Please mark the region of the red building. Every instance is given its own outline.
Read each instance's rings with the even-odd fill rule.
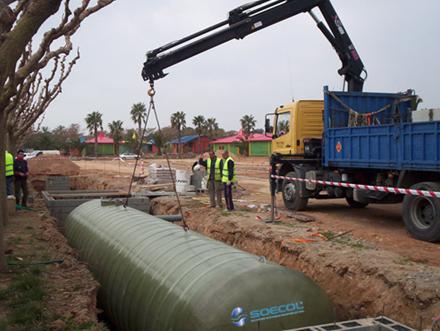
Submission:
[[[190,135],[181,137],[181,144],[183,145],[182,149],[183,153],[191,152],[197,154],[203,153],[208,151],[209,147],[210,139],[206,136]],[[178,149],[179,143],[177,138],[173,140],[168,143],[172,146],[172,153],[178,153]]]

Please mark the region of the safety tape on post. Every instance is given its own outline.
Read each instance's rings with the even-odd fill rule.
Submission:
[[[440,198],[440,192],[421,190],[410,189],[393,187],[381,186],[372,185],[356,184],[349,183],[343,182],[325,181],[321,180],[307,179],[292,177],[288,177],[275,175],[271,175],[272,178],[279,179],[283,179],[291,181],[297,181],[316,184],[319,184],[327,186],[332,186],[372,191],[389,193],[396,194],[400,194],[418,196],[422,196],[436,198]]]

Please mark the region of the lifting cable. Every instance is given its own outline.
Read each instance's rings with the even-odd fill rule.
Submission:
[[[154,81],[150,79],[149,83],[150,87],[148,91],[148,95],[150,98],[149,106],[143,129],[142,134],[140,138],[136,161],[131,178],[127,198],[123,206],[127,208],[129,196],[130,198],[133,183],[138,162],[141,154],[143,141],[146,133],[147,125],[150,115],[153,110],[155,118],[158,131],[161,136],[162,132],[157,113],[154,100],[154,96],[156,92],[154,88]],[[179,195],[177,191],[175,179],[172,170],[168,154],[166,151],[164,153],[172,182],[173,190],[177,200],[180,214],[182,219],[183,228],[186,231],[190,230],[185,220],[181,203]]]

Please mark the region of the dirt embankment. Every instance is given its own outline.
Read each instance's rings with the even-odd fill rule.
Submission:
[[[67,176],[78,175],[80,172],[80,167],[66,157],[54,156],[39,156],[28,161],[29,167],[30,176],[44,175],[46,176],[50,175]]]
[[[36,191],[41,191],[45,189],[46,184],[46,180],[48,176],[72,176],[80,174],[80,167],[74,163],[69,159],[65,157],[55,156],[39,156],[28,161],[29,169],[29,179],[32,185]]]
[[[9,223],[5,229],[5,244],[7,259],[10,265],[8,273],[0,274],[0,309],[0,319],[7,330],[106,330],[98,321],[97,316],[96,296],[99,285],[93,278],[87,266],[77,260],[77,254],[68,244],[66,239],[57,229],[55,220],[50,217],[42,201],[37,199],[32,206],[32,211],[18,211],[16,216],[11,217]]]
[[[72,189],[79,190],[128,190],[130,180],[130,176],[110,176],[94,171],[88,171],[86,175],[84,171],[79,175],[70,177],[70,182]]]
[[[335,234],[322,233],[313,223],[304,224],[291,220],[284,220],[281,225],[266,224],[258,219],[258,214],[245,211],[238,211],[231,213],[223,212],[198,205],[193,202],[186,202],[185,214],[188,225],[193,230],[254,254],[264,256],[270,260],[290,268],[301,270],[319,284],[330,296],[335,304],[339,319],[346,319],[385,315],[416,328],[420,326],[421,319],[425,327],[430,327],[433,317],[440,313],[440,268],[414,262],[400,255],[387,251],[377,249],[373,244],[344,235],[339,237]],[[176,202],[170,198],[154,199],[152,206],[154,214],[176,213]]]

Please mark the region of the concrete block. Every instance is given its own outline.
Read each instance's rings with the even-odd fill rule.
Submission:
[[[52,217],[54,217],[57,221],[58,228],[63,232],[64,224],[65,221],[70,212],[80,205],[91,200],[96,199],[96,197],[85,197],[89,193],[104,193],[106,196],[113,192],[116,196],[113,200],[118,200],[121,204],[125,202],[125,198],[116,197],[122,193],[119,191],[89,191],[83,190],[79,191],[69,190],[63,190],[61,191],[55,191],[51,192],[45,191],[42,192],[45,203],[49,210]],[[128,199],[128,206],[135,209],[148,213],[150,209],[150,198],[143,196],[135,196]],[[64,192],[65,196],[61,196]],[[105,199],[110,201],[113,199]]]
[[[46,191],[63,190],[70,190],[70,178],[67,176],[49,176],[46,180]]]

